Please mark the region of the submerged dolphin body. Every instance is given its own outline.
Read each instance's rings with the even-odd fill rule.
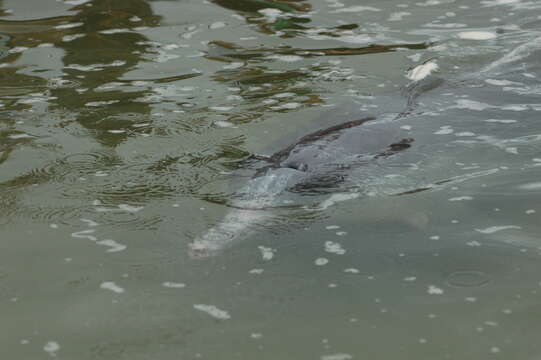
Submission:
[[[356,170],[367,165],[379,166],[379,162],[411,147],[413,139],[400,137],[400,128],[396,119],[405,116],[413,110],[416,96],[422,91],[427,91],[435,86],[431,83],[416,83],[407,96],[407,108],[392,120],[377,120],[371,116],[343,123],[319,130],[302,137],[292,144],[268,157],[253,156],[251,160],[256,160],[263,164],[239,192],[235,193],[235,200],[228,205],[233,208],[219,223],[197,238],[190,245],[190,255],[196,258],[207,257],[226,247],[236,239],[246,236],[255,225],[264,223],[274,217],[272,209],[283,204],[285,194],[290,193],[310,194],[335,193],[331,198],[323,202],[321,209],[336,201],[342,201],[346,198],[355,198],[361,194],[357,191],[337,195],[351,179],[354,183]]]
[[[283,194],[287,192],[302,193],[327,193],[337,189],[340,185],[348,181],[348,177],[356,168],[391,156],[410,147],[414,139],[408,138],[397,138],[398,129],[391,131],[379,125],[374,118],[369,117],[351,121],[314,132],[301,138],[296,142],[269,157],[259,158],[264,164],[236,195],[237,199],[230,204],[233,209],[221,222],[191,243],[191,256],[202,257],[208,256],[225,247],[234,240],[246,235],[254,225],[262,223],[274,215],[270,209],[279,205]],[[350,197],[355,197],[359,194],[352,193]]]

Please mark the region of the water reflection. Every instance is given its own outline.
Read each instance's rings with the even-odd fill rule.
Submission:
[[[133,101],[146,95],[148,88],[135,86],[122,89],[122,85],[114,82],[136,67],[153,49],[144,36],[131,29],[143,26],[156,26],[159,22],[159,16],[154,15],[148,3],[141,0],[127,0],[117,1],[100,0],[92,2],[92,6],[80,6],[77,12],[66,25],[82,24],[64,31],[63,40],[55,42],[55,46],[63,49],[65,53],[62,60],[65,65],[62,81],[79,85],[75,87],[59,87],[50,91],[57,99],[52,107],[78,113],[78,122],[87,129],[94,130],[90,132],[100,143],[113,147],[125,140],[128,136],[146,131],[146,129],[131,126],[142,118],[146,119],[151,110],[149,104]],[[125,114],[136,114],[139,116],[126,117]],[[70,41],[65,40],[68,35]]]

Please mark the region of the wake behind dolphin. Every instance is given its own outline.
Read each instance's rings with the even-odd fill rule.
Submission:
[[[252,160],[259,162],[260,166],[254,175],[235,196],[229,205],[232,209],[223,220],[190,243],[190,255],[196,258],[207,257],[224,248],[234,241],[248,235],[256,225],[263,224],[274,217],[273,208],[282,205],[286,193],[313,194],[331,193],[338,201],[359,197],[359,183],[355,184],[353,191],[345,193],[343,189],[356,180],[355,175],[357,169],[370,165],[379,166],[379,162],[410,148],[414,140],[408,137],[402,137],[400,128],[396,120],[407,115],[413,110],[416,97],[422,92],[427,91],[438,85],[439,81],[423,82],[424,78],[428,77],[432,71],[438,68],[430,61],[415,68],[415,74],[419,74],[408,88],[406,108],[391,120],[377,120],[371,116],[347,122],[316,131],[302,137],[287,147],[269,156],[253,156]],[[316,206],[311,210],[320,210],[329,205],[323,201],[324,207]]]

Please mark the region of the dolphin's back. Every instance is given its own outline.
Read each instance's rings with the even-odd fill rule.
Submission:
[[[343,178],[342,173],[352,167],[360,166],[381,157],[387,157],[410,146],[411,139],[401,139],[399,135],[399,129],[396,124],[388,123],[378,123],[374,118],[369,117],[351,121],[316,131],[303,137],[283,150],[277,152],[270,157],[271,165],[259,172],[260,176],[266,174],[270,169],[281,168],[291,168],[305,173],[302,183],[304,188],[308,188],[311,181],[321,185],[324,178],[326,182],[338,182]]]

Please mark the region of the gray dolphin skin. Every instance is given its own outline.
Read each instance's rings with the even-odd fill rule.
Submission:
[[[434,87],[433,81],[428,87],[423,81],[408,88],[406,96],[407,104],[404,110],[389,121],[382,121],[373,117],[364,117],[357,120],[349,121],[313,132],[302,137],[285,148],[269,156],[252,156],[249,162],[256,162],[259,166],[254,175],[235,196],[233,201],[228,204],[232,209],[219,223],[197,238],[190,245],[190,256],[194,258],[210,257],[236,240],[248,235],[254,226],[270,220],[273,216],[273,208],[280,205],[286,193],[313,194],[334,194],[341,197],[340,201],[359,196],[359,192],[343,193],[343,189],[351,174],[358,173],[357,169],[386,159],[413,146],[414,139],[400,136],[399,118],[403,117],[412,111],[418,94]]]

